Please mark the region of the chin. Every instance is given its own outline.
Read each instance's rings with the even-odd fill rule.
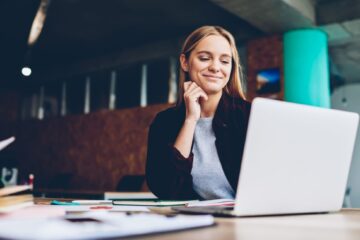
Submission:
[[[208,83],[202,84],[201,88],[209,95],[216,94],[222,91],[224,86],[222,84],[216,83],[210,83],[206,82]]]
[[[220,92],[222,92],[223,88],[219,87],[218,88],[210,87],[212,88],[208,87],[210,88],[203,88],[203,89],[207,95],[211,95],[218,94]]]

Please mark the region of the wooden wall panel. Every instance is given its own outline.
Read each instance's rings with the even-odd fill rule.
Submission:
[[[17,124],[15,131],[17,139],[14,145],[11,149],[18,164],[21,176],[26,176],[30,173],[35,173],[35,183],[37,188],[54,188],[74,190],[89,190],[94,191],[115,190],[117,183],[123,175],[144,174],[146,158],[148,128],[157,112],[170,106],[166,104],[162,104],[141,108],[142,107],[121,110],[96,112],[85,115],[73,116],[68,116],[61,118],[28,121]]]

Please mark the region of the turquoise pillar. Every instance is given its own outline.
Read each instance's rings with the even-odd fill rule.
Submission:
[[[284,95],[285,101],[293,102],[330,108],[330,93],[329,70],[327,36],[323,31],[315,29],[301,29],[287,32],[284,36]]]

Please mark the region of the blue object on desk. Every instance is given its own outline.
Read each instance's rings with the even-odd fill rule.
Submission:
[[[67,202],[55,200],[54,200],[50,202],[51,205],[55,205],[70,206],[78,206],[81,204],[74,202]]]

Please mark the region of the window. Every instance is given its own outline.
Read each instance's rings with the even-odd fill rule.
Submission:
[[[61,98],[61,83],[59,82],[54,82],[45,85],[44,88],[43,108],[44,118],[58,116],[60,112]]]
[[[85,76],[80,77],[78,76],[79,77],[74,77],[66,81],[66,91],[67,115],[70,114],[83,114],[84,110],[84,106],[85,102],[84,103],[85,97]]]
[[[95,73],[94,73],[90,75],[90,107],[90,111],[96,111],[102,109],[107,109],[109,108],[109,104],[110,82],[110,71],[103,71]]]
[[[140,105],[140,86],[142,64],[138,64],[133,66],[118,70],[117,72],[116,91],[116,108],[123,108],[136,107]]]
[[[164,59],[153,61],[148,64],[147,88],[148,104],[152,104],[165,103],[168,101],[169,89],[170,67],[170,63],[168,58]]]

